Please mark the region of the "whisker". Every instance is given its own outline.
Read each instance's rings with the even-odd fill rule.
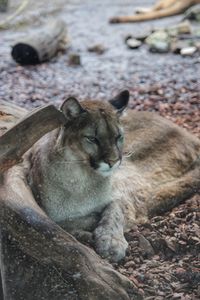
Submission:
[[[126,157],[127,158],[134,154],[135,154],[136,151],[134,150],[129,152],[128,153],[123,155],[123,157]]]

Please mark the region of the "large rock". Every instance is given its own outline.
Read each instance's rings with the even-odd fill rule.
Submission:
[[[181,34],[191,34],[192,32],[192,28],[191,24],[188,20],[184,20],[186,21],[180,23],[173,26],[168,27],[166,28],[166,32],[171,36],[177,36]]]
[[[169,51],[170,49],[170,44],[171,42],[169,34],[165,31],[163,30],[159,30],[155,32],[148,36],[148,38],[146,38],[145,43],[149,46],[149,50],[152,52],[161,53],[165,53]]]

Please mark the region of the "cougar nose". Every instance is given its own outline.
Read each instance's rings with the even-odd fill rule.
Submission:
[[[116,164],[119,162],[120,164],[120,159],[118,158],[114,160],[105,160],[105,164],[106,162],[110,167],[111,168]]]

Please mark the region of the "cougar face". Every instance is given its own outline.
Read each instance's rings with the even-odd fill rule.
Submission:
[[[80,103],[74,98],[68,98],[63,104],[61,108],[68,121],[59,139],[62,143],[62,149],[70,149],[74,155],[74,159],[87,165],[102,176],[109,176],[114,170],[118,168],[121,162],[124,139],[124,135],[122,127],[120,124],[120,115],[123,110],[127,106],[129,95],[127,91],[124,91],[108,103],[92,101],[84,101]]]

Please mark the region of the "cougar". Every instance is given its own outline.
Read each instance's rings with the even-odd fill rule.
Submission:
[[[78,238],[90,237],[94,242],[94,246],[100,255],[112,261],[118,261],[124,258],[128,244],[123,234],[130,230],[136,224],[144,222],[151,216],[170,209],[194,194],[200,192],[200,143],[199,139],[171,122],[154,113],[148,112],[139,112],[126,109],[129,99],[129,91],[124,91],[108,102],[92,101],[79,101],[71,96],[62,104],[61,109],[66,118],[66,125],[52,131],[39,140],[23,158],[30,163],[28,181],[37,202],[50,217],[63,228]]]
[[[110,23],[118,23],[137,22],[151,20],[166,17],[183,13],[185,11],[192,6],[196,4],[200,3],[200,0],[159,0],[153,7],[149,8],[140,9],[136,12],[139,14],[134,15],[114,17],[110,19]]]

